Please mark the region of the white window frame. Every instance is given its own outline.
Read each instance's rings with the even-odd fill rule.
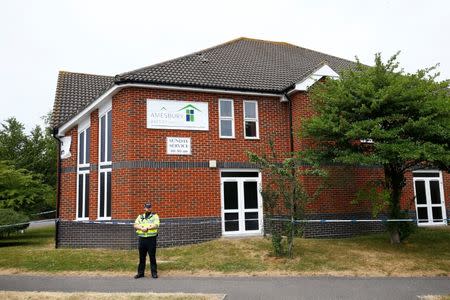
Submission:
[[[417,224],[419,226],[440,226],[447,225],[447,214],[445,202],[445,196],[444,191],[442,171],[438,170],[414,170],[413,173],[413,181],[414,195]],[[418,217],[419,219],[418,212],[416,186],[416,181],[425,181],[426,197],[426,205],[421,204],[420,207],[427,207],[428,222],[419,222]],[[431,197],[429,189],[429,182],[432,180],[438,180],[439,184],[439,188],[441,200],[441,205],[435,204],[431,204]],[[441,222],[434,222],[433,217],[432,210],[433,206],[441,206],[442,211],[442,215],[443,221]],[[414,173],[439,173],[439,177],[414,177]]]
[[[260,170],[256,169],[220,169],[221,206],[221,218],[222,236],[258,236],[264,234],[263,202],[262,196],[260,193],[262,186],[262,175]],[[238,186],[238,209],[234,210],[225,210],[224,187],[224,182],[237,182]],[[244,204],[244,192],[241,188],[245,182],[257,182],[258,200],[257,209],[245,209]],[[231,213],[238,213],[239,217],[239,231],[225,231],[225,213]],[[259,229],[246,231],[245,228],[245,212],[258,212],[259,224],[258,222]],[[222,177],[222,172],[237,172],[241,173],[258,172],[258,177]]]
[[[229,99],[221,98],[218,103],[219,119],[219,137],[222,139],[234,139],[235,137],[235,130],[234,111],[234,101],[233,99]],[[232,135],[230,136],[223,136],[221,130],[221,121],[223,120],[231,120],[232,125]],[[221,102],[231,102],[231,117],[223,116],[221,116],[221,111],[220,106]]]
[[[108,149],[109,140],[108,139],[108,134],[109,126],[113,126],[107,122],[108,119],[107,114],[110,113],[112,114],[112,107],[111,102],[107,102],[103,107],[99,108],[99,115],[98,122],[99,126],[98,151],[99,164],[98,165],[98,191],[97,220],[111,220],[112,216],[107,216],[107,192],[108,190],[107,173],[111,173],[111,178],[112,176],[112,161],[108,161],[108,152],[112,152],[112,149]],[[105,116],[105,161],[101,161],[101,137],[102,133],[101,124],[101,118]],[[106,173],[105,177],[104,194],[104,206],[103,217],[100,217],[101,188],[100,187],[101,177],[103,173]],[[112,115],[111,117],[111,123],[112,123]],[[112,213],[112,206],[111,208],[111,215]],[[112,133],[110,138],[112,139]],[[111,195],[111,201],[112,199],[112,193]],[[111,185],[112,183],[112,178],[111,179]],[[111,157],[112,160],[112,154]]]
[[[85,192],[87,187],[86,184],[86,175],[90,175],[90,162],[86,163],[86,153],[91,150],[88,149],[86,141],[87,141],[87,137],[86,133],[90,126],[90,118],[88,117],[80,122],[78,126],[78,137],[77,142],[78,140],[77,151],[77,163],[76,198],[76,215],[75,220],[79,221],[88,220],[90,218],[85,216],[86,200],[86,194]],[[82,217],[79,217],[80,208],[79,205],[79,199],[80,191],[82,195],[83,208],[81,212]],[[82,191],[79,190],[79,175],[83,175],[84,183],[82,187]],[[81,146],[80,137],[83,132],[84,134],[84,150],[79,147]],[[80,164],[80,154],[83,150],[84,162]],[[83,170],[79,169],[83,168]]]
[[[244,100],[243,103],[243,122],[244,138],[247,139],[252,139],[256,140],[259,139],[259,119],[258,106],[258,102],[254,100]],[[254,103],[255,105],[255,110],[256,118],[246,118],[245,115],[245,104],[247,103]],[[256,124],[256,136],[254,137],[250,137],[246,135],[246,126],[245,126],[247,121],[250,122],[255,122]]]

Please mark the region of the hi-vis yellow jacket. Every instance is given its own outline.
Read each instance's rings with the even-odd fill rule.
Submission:
[[[136,230],[136,233],[141,237],[152,237],[157,235],[158,233],[159,223],[160,225],[159,217],[157,214],[153,214],[151,213],[146,219],[145,214],[143,214],[138,216],[135,221],[135,225],[139,225],[144,227],[148,227],[151,225],[156,225],[156,228],[151,229],[145,232],[144,232],[140,230]]]

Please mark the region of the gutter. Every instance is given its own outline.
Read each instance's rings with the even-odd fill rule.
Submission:
[[[61,160],[60,156],[61,150],[61,141],[57,134],[59,129],[55,128],[54,127],[52,136],[56,139],[58,143],[57,160],[57,175],[58,173],[57,181],[57,185],[56,206],[56,211],[55,232],[55,248],[58,248],[58,244],[59,222],[59,212],[61,193]]]

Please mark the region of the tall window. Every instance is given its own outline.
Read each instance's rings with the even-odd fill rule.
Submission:
[[[78,126],[78,152],[77,175],[78,175],[77,182],[78,180],[77,189],[77,220],[89,219],[89,193],[90,153],[90,125],[88,121],[85,121]]]
[[[234,128],[234,111],[233,100],[229,99],[219,99],[219,124],[220,138],[233,138],[235,137]]]
[[[244,101],[244,122],[245,134],[245,138],[251,139],[255,139],[259,138],[258,113],[258,109],[257,102],[255,101]]]
[[[110,109],[99,116],[100,124],[99,129],[100,143],[100,147],[99,151],[100,155],[99,170],[99,194],[98,217],[100,219],[111,219],[111,182],[112,160],[112,111]]]

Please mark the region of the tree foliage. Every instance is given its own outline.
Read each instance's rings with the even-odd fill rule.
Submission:
[[[436,82],[437,74],[433,74],[435,67],[420,70],[413,74],[405,73],[399,66],[397,53],[384,64],[380,54],[375,54],[375,65],[371,67],[365,66],[358,61],[355,69],[341,72],[339,80],[328,80],[316,83],[312,88],[310,94],[315,115],[303,123],[302,137],[315,140],[314,148],[309,151],[310,156],[323,161],[347,164],[379,165],[383,167],[385,178],[382,186],[389,194],[387,207],[391,218],[400,218],[400,199],[402,190],[405,185],[405,172],[414,167],[437,167],[448,171],[450,163],[450,104],[449,81]],[[390,227],[392,243],[399,242],[398,223]]]
[[[0,208],[9,208],[17,211],[32,212],[36,206],[47,208],[53,204],[55,194],[53,188],[42,182],[42,174],[36,174],[24,169],[16,169],[10,164],[4,161],[0,161]]]
[[[21,230],[26,229],[29,225],[29,217],[22,213],[17,212],[11,209],[0,209],[0,237],[8,236],[12,233],[15,233]],[[19,224],[21,225],[8,226],[12,224]]]
[[[48,125],[44,130],[39,126],[35,126],[28,136],[25,132],[23,124],[13,117],[6,120],[1,124],[0,131],[0,207],[5,207],[17,210],[26,210],[26,213],[37,212],[55,207],[56,181],[56,143],[51,134],[51,130]],[[47,126],[50,119],[50,114],[45,117]]]

